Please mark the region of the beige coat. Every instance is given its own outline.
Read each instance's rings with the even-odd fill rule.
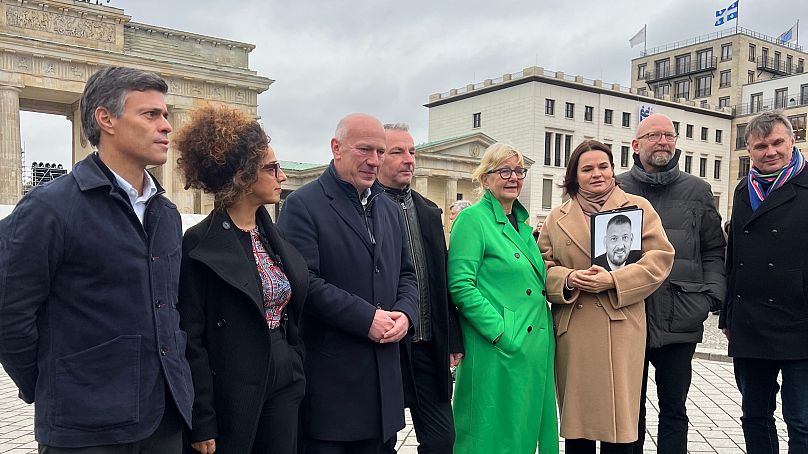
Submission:
[[[612,273],[617,288],[596,294],[575,290],[564,295],[565,277],[574,270],[586,269],[591,265],[589,220],[575,200],[569,200],[551,212],[545,221],[539,241],[539,247],[548,269],[546,285],[547,299],[551,302],[556,338],[556,387],[561,418],[560,433],[563,438],[581,438],[618,443],[634,442],[638,439],[637,431],[646,339],[645,298],[655,291],[671,271],[675,251],[668,241],[658,216],[648,201],[641,197],[630,195],[617,188],[603,207],[603,211],[633,205],[643,208],[642,259]]]

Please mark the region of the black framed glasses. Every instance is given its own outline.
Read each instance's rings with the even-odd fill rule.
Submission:
[[[661,132],[651,132],[638,137],[636,139],[646,139],[654,143],[658,142],[662,139],[663,135],[668,142],[675,142],[678,138],[678,134],[666,132],[665,133]]]
[[[278,179],[279,175],[279,173],[281,170],[280,163],[277,161],[273,162],[271,162],[262,166],[260,169],[262,171],[273,174],[275,179]]]
[[[513,169],[505,167],[501,168],[495,169],[486,172],[486,174],[491,174],[498,173],[501,178],[505,180],[510,179],[512,174],[516,174],[517,179],[522,180],[526,177],[528,169],[523,167],[517,167]]]

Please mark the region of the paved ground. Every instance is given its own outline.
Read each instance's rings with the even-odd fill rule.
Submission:
[[[715,329],[716,321],[712,315],[705,324],[707,329],[704,344],[698,350],[699,359],[694,360],[694,376],[688,403],[688,411],[691,427],[688,446],[691,453],[743,453],[743,437],[738,418],[740,414],[740,396],[735,385],[731,363],[726,362],[726,344],[723,336]],[[33,408],[17,398],[17,389],[0,367],[0,453],[31,454],[36,453],[36,444],[33,439]],[[408,415],[408,425],[399,434],[398,450],[400,454],[415,454],[417,443]],[[649,430],[645,447],[648,453],[655,453],[656,431],[656,405],[653,398],[648,402]],[[781,452],[786,453],[786,431],[779,408],[778,399],[778,430],[781,440]],[[656,396],[653,381],[649,385],[649,396]]]

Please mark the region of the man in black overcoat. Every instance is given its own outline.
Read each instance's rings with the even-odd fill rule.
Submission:
[[[385,124],[387,150],[377,177],[387,194],[398,206],[404,228],[404,237],[411,254],[415,268],[418,293],[418,322],[414,327],[414,335],[402,344],[402,370],[404,374],[405,401],[411,412],[420,454],[451,454],[455,436],[451,404],[452,381],[449,367],[458,364],[464,353],[457,309],[449,302],[446,273],[446,245],[441,218],[441,210],[438,206],[410,188],[415,166],[415,146],[406,124]]]
[[[302,408],[302,444],[306,453],[365,454],[384,452],[394,447],[397,431],[404,427],[404,398],[398,344],[417,321],[417,291],[414,271],[397,207],[375,180],[385,149],[385,134],[380,122],[367,114],[353,114],[341,119],[331,143],[333,160],[322,176],[292,193],[285,202],[277,223],[288,239],[305,257],[310,273],[309,295],[305,306],[301,333],[306,349],[305,367],[307,388]]]

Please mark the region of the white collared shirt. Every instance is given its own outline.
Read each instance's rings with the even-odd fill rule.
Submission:
[[[144,184],[142,196],[134,187],[111,169],[110,170],[115,177],[118,184],[127,194],[136,215],[143,225],[145,213],[146,204],[149,199],[157,193],[157,188],[151,176],[144,169]]]

